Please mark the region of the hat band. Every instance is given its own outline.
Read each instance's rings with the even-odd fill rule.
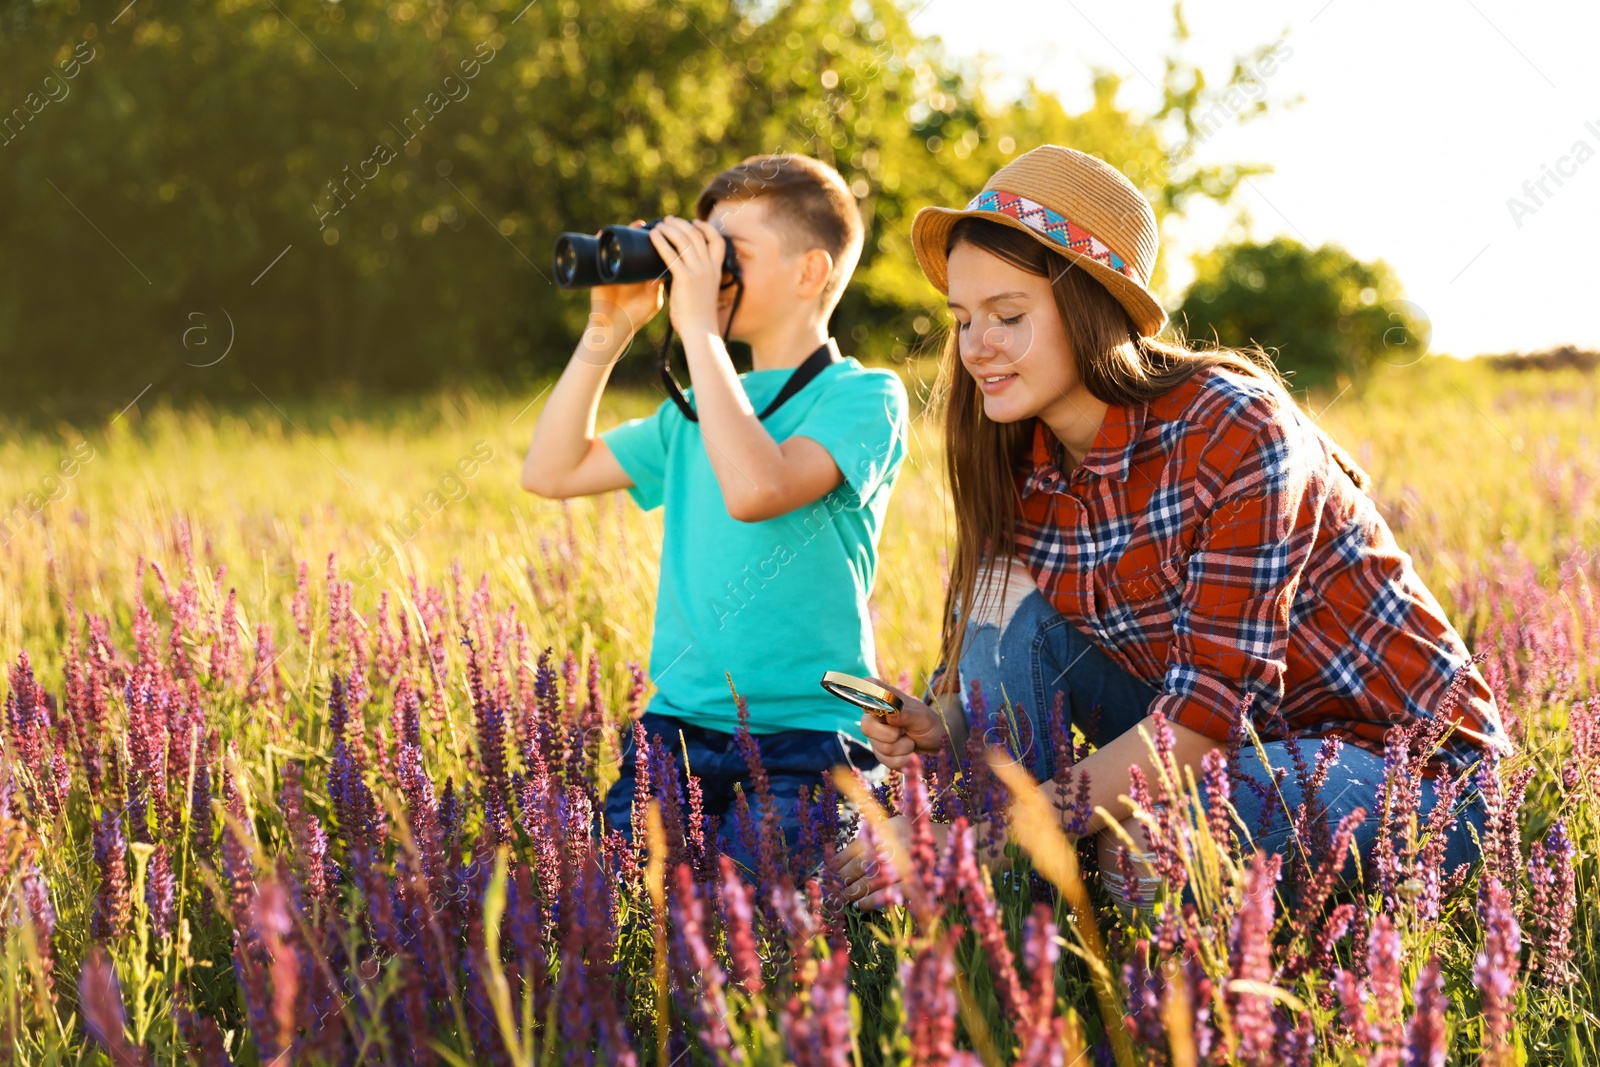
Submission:
[[[985,210],[1007,215],[1069,251],[1090,257],[1135,281],[1139,281],[1134,268],[1088,231],[1064,216],[1035,201],[1014,193],[992,189],[982,192],[968,203],[966,210]]]

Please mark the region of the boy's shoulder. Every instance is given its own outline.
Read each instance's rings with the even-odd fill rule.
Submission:
[[[861,418],[865,413],[862,408],[870,408],[874,416],[882,414],[886,427],[901,426],[909,419],[909,398],[902,377],[890,368],[866,366],[852,356],[845,356],[826,369],[801,394],[814,390],[814,402],[807,407],[811,414],[802,417],[804,421]],[[677,444],[680,437],[695,437],[699,431],[699,425],[677,417],[677,406],[669,399],[661,401],[653,415],[654,420],[664,429],[663,444],[670,448]],[[693,385],[684,390],[692,405],[694,397]],[[749,374],[741,374],[743,381]]]
[[[853,394],[883,396],[896,402],[899,414],[903,415],[908,400],[905,386],[899,374],[891,369],[882,367],[869,367],[861,363],[853,355],[841,359],[825,380],[826,390],[828,394],[849,392]]]

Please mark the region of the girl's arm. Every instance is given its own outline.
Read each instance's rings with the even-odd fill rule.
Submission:
[[[1131,809],[1121,798],[1131,793],[1131,766],[1139,766],[1150,783],[1158,780],[1146,734],[1154,740],[1156,727],[1153,717],[1148,715],[1136,728],[1117,737],[1078,763],[1075,769],[1088,774],[1090,816],[1086,834],[1114,834],[1103,811],[1126,825],[1134,818]],[[925,732],[916,735],[917,745],[906,725],[886,725],[868,714],[861,723],[881,761],[892,767],[903,766],[914,747],[938,747],[931,731],[936,720],[930,708],[918,701],[909,701],[913,706],[899,713]],[[871,886],[879,866],[857,838],[830,860],[844,883],[843,895],[867,910],[881,906],[885,897]],[[1190,768],[1198,781],[1201,762],[1206,753],[1221,746],[1220,741],[1173,722],[1173,758],[1181,776]],[[897,839],[883,843],[890,850],[909,848],[910,827],[903,816],[891,820]],[[1070,805],[1076,797],[1062,797],[1054,781],[1040,784],[1048,799]],[[980,848],[991,837],[981,821],[973,835]],[[934,829],[936,843],[942,851],[949,826],[937,824]],[[1136,824],[1126,827],[1136,843],[1144,841],[1141,828]],[[1004,861],[1004,855],[984,855],[980,858],[991,866]],[[958,708],[952,719],[960,722],[964,743],[966,723]],[[1102,860],[1106,858],[1105,845],[1118,842],[1102,840]],[[895,741],[881,741],[891,733],[898,735]]]
[[[968,734],[968,725],[958,697],[950,693],[939,695],[939,707],[930,706],[882,679],[869,679],[896,693],[902,700],[902,709],[881,719],[870,713],[863,713],[860,727],[871,743],[875,757],[892,770],[904,769],[914,751],[926,754],[938,752],[948,740],[952,753],[964,753]]]
[[[1132,778],[1129,767],[1138,766],[1152,785],[1160,779],[1153,763],[1151,748],[1145,737],[1155,738],[1156,728],[1153,716],[1147,716],[1136,727],[1099,748],[1075,766],[1075,771],[1089,775],[1089,805],[1091,814],[1086,830],[1087,835],[1107,829],[1110,824],[1096,809],[1103,809],[1120,822],[1125,822],[1132,817],[1132,811],[1120,798],[1130,794]],[[1201,775],[1201,761],[1205,754],[1222,746],[1220,741],[1177,723],[1169,723],[1174,740],[1173,757],[1181,776],[1190,767],[1197,781]],[[1042,785],[1050,800],[1055,801],[1060,793],[1054,781]],[[1060,797],[1063,803],[1073,802],[1073,797]]]

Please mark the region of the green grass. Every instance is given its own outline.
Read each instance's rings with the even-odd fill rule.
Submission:
[[[630,661],[647,663],[661,515],[641,513],[623,493],[561,505],[522,492],[517,477],[539,407],[528,396],[448,393],[364,410],[330,402],[176,411],[149,402],[106,425],[60,428],[52,435],[0,429],[0,506],[11,507],[10,537],[0,549],[0,648],[9,660],[26,649],[46,689],[60,694],[69,604],[113,619],[115,642],[127,650],[135,602],[163,603],[154,575],[135,588],[135,559],[158,563],[176,586],[187,541],[201,573],[227,572],[199,597],[207,611],[233,587],[247,633],[266,621],[277,637],[289,686],[287,733],[232,704],[217,709],[225,737],[240,744],[244,785],[257,804],[272,804],[286,758],[326,759],[326,663],[307,658],[296,638],[292,603],[299,564],[310,562],[313,613],[325,611],[322,568],[332,553],[341,579],[354,581],[356,608],[370,616],[381,593],[412,609],[410,582],[468,593],[485,577],[498,610],[511,606],[530,629],[531,646],[600,654],[609,707],[624,706]],[[1595,635],[1578,631],[1600,541],[1600,398],[1595,377],[1574,371],[1514,375],[1436,358],[1411,367],[1383,368],[1359,391],[1306,398],[1306,406],[1374,477],[1378,504],[1429,586],[1464,633],[1506,636],[1528,621],[1528,640],[1565,640],[1568,648],[1517,649],[1507,662],[1527,662],[1537,655],[1567,664],[1571,692],[1594,691]],[[1567,703],[1520,695],[1527,760],[1538,768],[1524,815],[1524,833],[1537,838],[1560,810],[1579,849],[1578,983],[1560,995],[1527,993],[1522,1000],[1524,1041],[1537,1062],[1581,1062],[1578,1035],[1595,1016],[1589,983],[1600,979],[1595,905],[1600,814],[1589,785],[1572,791],[1559,783],[1571,754]],[[948,528],[937,420],[918,405],[909,462],[889,509],[873,606],[881,673],[922,676],[934,665]],[[63,987],[69,989],[83,950],[96,874],[81,816],[65,834],[77,850],[49,857]],[[1491,618],[1483,581],[1530,566],[1553,595],[1539,610],[1570,611],[1570,620]],[[1456,911],[1457,935],[1440,946],[1462,1015],[1453,1021],[1459,1050],[1476,1047],[1470,966],[1478,942],[1469,905]],[[468,773],[470,713],[456,702],[442,738],[429,740],[436,775]],[[605,399],[601,427],[650,411],[658,396],[620,391]],[[201,928],[196,955],[229,968],[226,930]],[[931,365],[906,370],[913,397],[923,397]],[[158,982],[140,1010],[158,1018],[166,1002]],[[387,547],[395,558],[376,568],[374,554]],[[886,969],[856,960],[861,977]]]
[[[539,407],[528,397],[453,393],[353,416],[336,404],[263,405],[244,411],[169,410],[148,402],[109,426],[63,427],[53,436],[0,433],[0,501],[27,512],[27,494],[50,495],[48,479],[80,440],[95,452],[0,552],[0,649],[34,649],[48,671],[66,596],[83,608],[105,613],[130,602],[133,558],[173,562],[178,528],[187,523],[201,567],[225,567],[249,622],[265,619],[284,632],[296,563],[335,555],[344,575],[356,581],[358,603],[372,604],[381,588],[442,581],[457,561],[474,584],[481,573],[538,623],[540,637],[605,649],[616,662],[647,656],[661,513],[642,514],[623,493],[560,505],[522,492],[517,478]],[[1374,476],[1379,506],[1435,594],[1452,611],[1463,575],[1508,543],[1542,568],[1579,546],[1600,544],[1600,416],[1595,379],[1577,372],[1514,376],[1438,358],[1413,367],[1383,368],[1363,392],[1309,398],[1307,406]],[[882,540],[882,565],[874,602],[882,670],[920,673],[933,666],[941,554],[947,532],[937,420],[918,411],[908,465],[895,492]],[[527,574],[543,570],[542,538],[559,551],[571,531],[586,577],[567,597],[540,601]],[[654,396],[614,392],[606,397],[600,427],[652,410]],[[477,446],[493,456],[449,498],[448,479]],[[398,554],[376,577],[366,560],[387,544]],[[407,538],[403,520],[416,507],[427,516]],[[448,501],[436,512],[427,504],[430,491]]]

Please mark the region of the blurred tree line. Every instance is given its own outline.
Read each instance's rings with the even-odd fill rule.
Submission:
[[[559,231],[690,210],[706,177],[752,152],[798,151],[832,162],[852,184],[871,223],[861,268],[832,325],[849,350],[867,359],[903,359],[932,328],[935,293],[920,277],[907,241],[911,217],[924,203],[964,203],[1005,160],[1041,142],[1071,144],[1123,167],[1168,219],[1196,197],[1225,202],[1255,166],[1196,166],[1181,149],[1201,113],[1242,76],[1213,85],[1181,55],[1186,31],[1178,8],[1160,109],[1137,115],[1119,103],[1119,77],[1093,70],[1093,105],[1078,115],[1032,84],[1018,99],[998,99],[981,71],[950,59],[938,40],[917,37],[900,0],[457,0],[402,0],[359,7],[335,0],[225,0],[163,9],[147,1],[5,0],[0,14],[0,340],[0,407],[52,417],[112,414],[139,396],[255,401],[335,388],[401,392],[450,381],[504,380],[516,389],[567,359],[587,304],[550,283],[550,245]]]
[[[1358,384],[1380,363],[1401,366],[1413,364],[1425,356],[1432,329],[1423,310],[1405,299],[1398,277],[1384,260],[1361,261],[1336,244],[1313,248],[1291,238],[1277,237],[1265,242],[1243,241],[1221,246],[1195,256],[1196,275],[1173,317],[1186,335],[1199,345],[1264,346],[1286,375],[1293,390],[1339,388]]]

